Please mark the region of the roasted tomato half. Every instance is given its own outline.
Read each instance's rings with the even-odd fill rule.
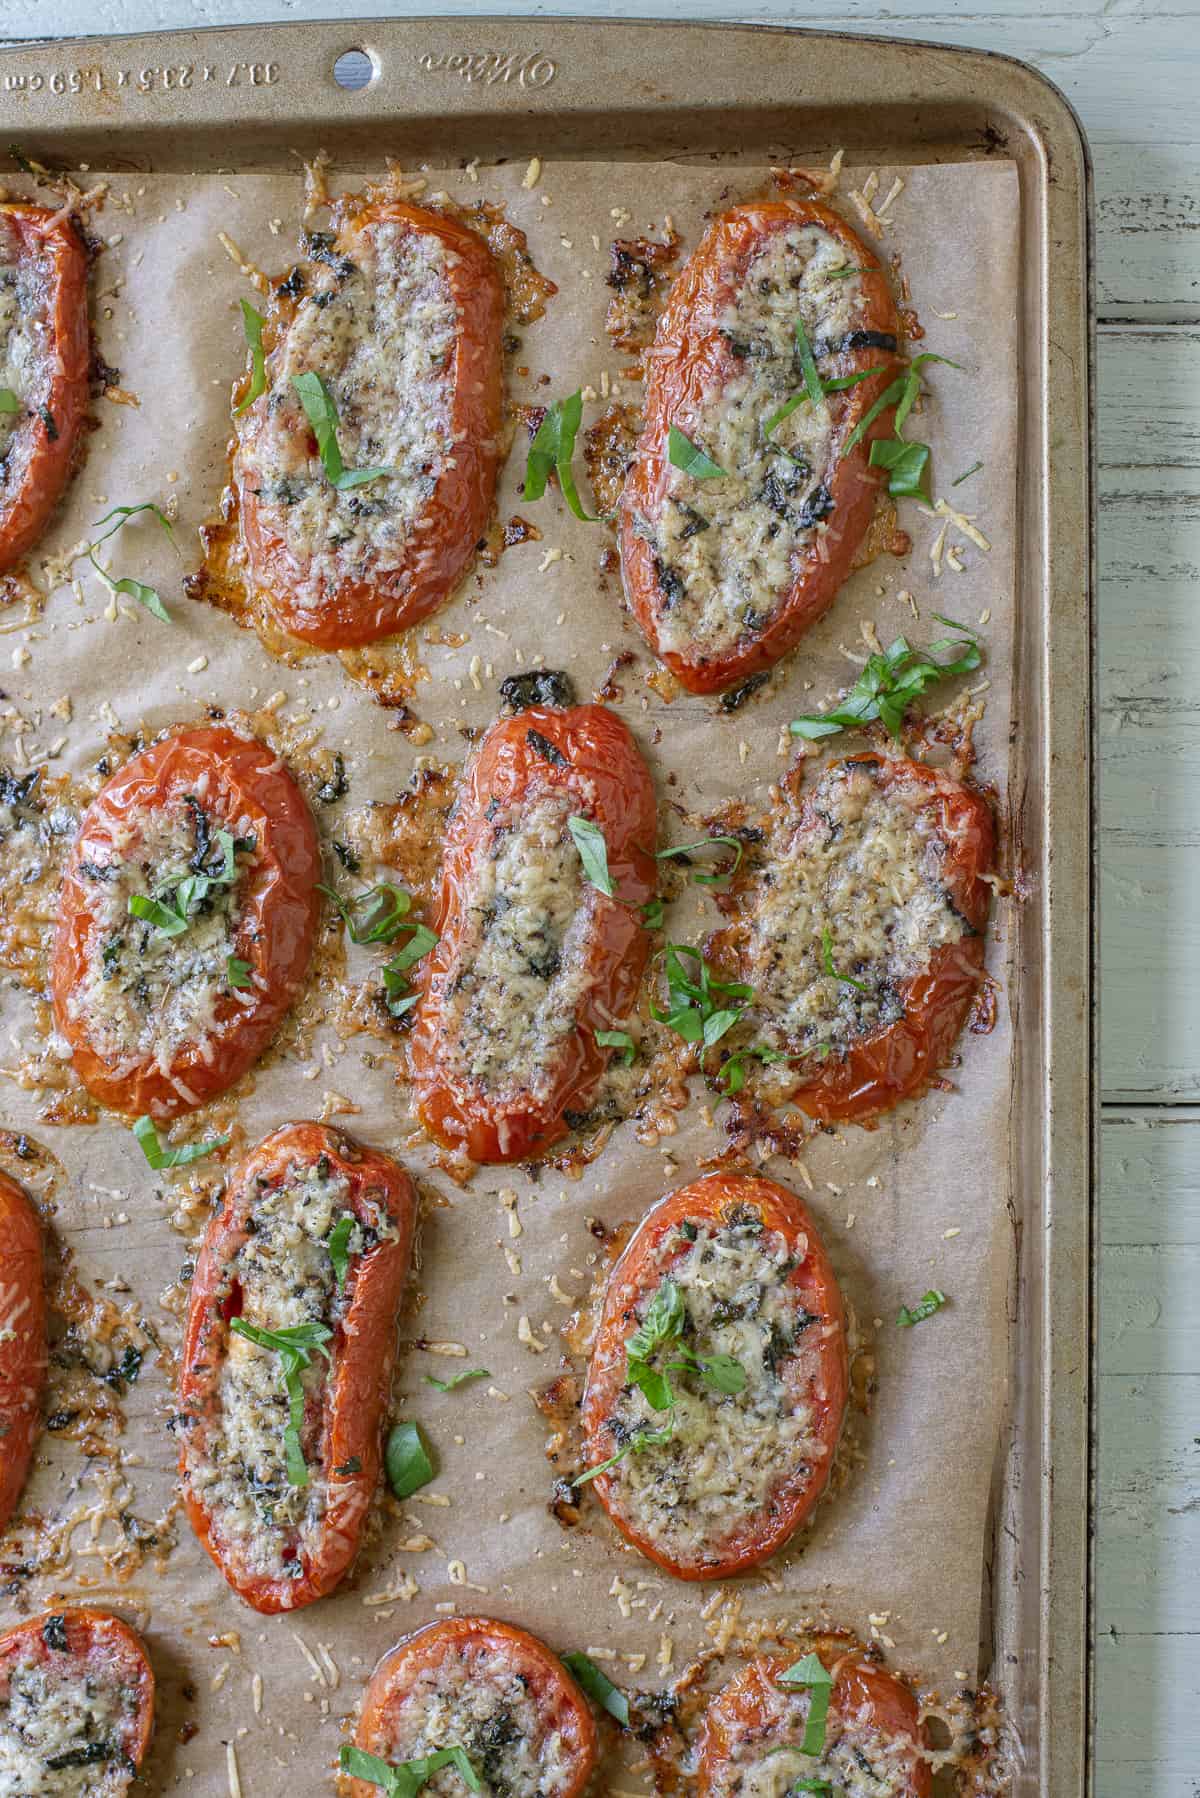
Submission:
[[[257,1061],[298,992],[310,960],[319,908],[319,846],[309,807],[291,775],[271,749],[226,727],[180,730],[135,756],[105,784],[83,817],[63,884],[52,968],[55,1021],[71,1047],[74,1067],[94,1097],[115,1110],[166,1120],[187,1112],[228,1088]]]
[[[0,386],[7,410],[0,411],[0,572],[6,571],[39,540],[73,470],[87,408],[90,354],[87,288],[88,253],[73,218],[33,204],[0,204]]]
[[[755,989],[746,1020],[754,1038],[785,1058],[753,1076],[822,1122],[870,1118],[919,1091],[950,1057],[978,988],[984,956],[994,838],[986,800],[951,776],[920,763],[868,753],[827,765],[798,808],[779,828],[765,867],[733,890],[739,918],[709,941],[710,952]]]
[[[0,1172],[0,1531],[6,1526],[14,1510],[26,1478],[40,1422],[40,1403],[47,1361],[41,1225],[31,1202],[17,1182]]]
[[[511,1624],[481,1617],[460,1617],[434,1623],[403,1639],[381,1660],[368,1685],[354,1739],[357,1752],[393,1765],[426,1757],[455,1744],[463,1749],[485,1794],[505,1794],[507,1798],[579,1798],[593,1773],[597,1752],[596,1727],[586,1699],[556,1656],[535,1638]],[[349,1783],[350,1798],[374,1798],[379,1783],[356,1776]],[[462,1783],[460,1773],[448,1772],[445,1790],[457,1790]],[[343,1762],[353,1772],[353,1752],[343,1752]]]
[[[757,1659],[744,1669],[710,1703],[701,1728],[697,1788],[700,1798],[734,1798],[737,1794],[839,1789],[849,1798],[926,1798],[931,1788],[931,1771],[916,1700],[906,1684],[868,1658],[859,1646],[825,1638],[814,1653],[833,1683],[803,1684],[805,1655]],[[810,1733],[808,1715],[828,1698],[828,1708],[823,1727],[817,1715]]]
[[[606,1511],[623,1535],[661,1568],[683,1580],[722,1578],[757,1565],[775,1553],[810,1516],[827,1485],[848,1402],[848,1361],[844,1304],[831,1266],[806,1208],[792,1192],[764,1178],[714,1173],[660,1200],[639,1226],[610,1273],[590,1361],[582,1409],[585,1468]]]
[[[441,878],[437,947],[419,967],[423,989],[411,1045],[411,1071],[422,1119],[437,1141],[477,1162],[518,1162],[565,1135],[568,1112],[584,1115],[612,1052],[596,1042],[596,1032],[616,1026],[633,1005],[649,947],[640,909],[655,892],[656,809],[652,780],[627,726],[604,706],[533,706],[490,727],[468,767],[449,828]],[[603,860],[614,896],[602,892],[585,871],[581,845]]]
[[[355,196],[339,206],[340,230],[308,237],[309,255],[277,295],[264,393],[236,418],[238,441],[233,468],[250,576],[287,632],[325,649],[364,644],[413,624],[443,602],[470,566],[493,505],[501,427],[503,282],[489,248],[474,231],[440,214],[405,204],[365,205]],[[332,404],[341,479],[336,484],[294,382],[300,376],[319,377]],[[380,472],[356,483],[348,476],[368,469]]]
[[[102,1798],[119,1798],[131,1789],[145,1757],[153,1730],[155,1682],[149,1659],[139,1636],[120,1619],[95,1609],[73,1609],[32,1618],[0,1634],[0,1761],[6,1792]]]
[[[219,1212],[209,1224],[192,1286],[179,1389],[180,1472],[187,1512],[199,1539],[236,1592],[260,1613],[304,1607],[334,1589],[354,1560],[380,1475],[382,1430],[395,1358],[397,1312],[409,1263],[415,1211],[413,1182],[393,1159],[318,1124],[300,1122],[273,1132],[235,1169]]]
[[[694,692],[717,692],[773,665],[832,602],[848,575],[874,510],[879,476],[869,465],[870,439],[891,429],[887,408],[852,446],[850,439],[897,372],[897,312],[876,258],[835,211],[816,201],[776,201],[738,205],[716,218],[672,287],[648,361],[645,425],[620,507],[620,552],[626,595],[647,640],[685,687]],[[814,369],[824,391],[818,405],[808,395]]]

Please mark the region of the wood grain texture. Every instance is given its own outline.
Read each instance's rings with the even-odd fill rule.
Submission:
[[[1080,112],[1093,149],[1097,199],[1097,294],[1100,330],[1100,705],[1105,1098],[1101,1219],[1102,1291],[1098,1525],[1096,1794],[1107,1798],[1143,1788],[1161,1798],[1195,1798],[1200,1757],[1200,1322],[1193,1296],[1200,1273],[1200,1043],[1200,822],[1195,800],[1200,759],[1200,115],[1196,103],[1195,5],[1169,0],[991,0],[968,11],[909,0],[848,0],[836,13],[787,0],[743,10],[708,0],[634,0],[628,10],[646,18],[742,19],[935,40],[1001,51],[1030,61],[1058,84]],[[40,0],[0,0],[0,33],[13,39],[323,17],[340,9],[328,0]],[[575,0],[566,8],[496,1],[487,11],[610,16],[608,0]],[[410,0],[345,0],[341,11],[366,19],[428,12]],[[473,0],[439,0],[439,12],[477,13]]]

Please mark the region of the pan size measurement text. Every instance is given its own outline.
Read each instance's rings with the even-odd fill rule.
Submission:
[[[6,73],[3,78],[4,94],[48,94],[66,96],[116,93],[123,90],[140,94],[185,90],[206,85],[216,85],[231,88],[257,88],[277,86],[281,78],[280,64],[274,61],[242,61],[226,64],[186,63],[110,69],[99,65],[44,71]]]

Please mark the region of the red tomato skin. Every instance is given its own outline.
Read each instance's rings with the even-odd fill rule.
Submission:
[[[309,965],[319,913],[320,848],[310,809],[294,779],[271,749],[224,726],[177,730],[130,760],[102,788],[84,815],[62,886],[50,981],[57,1026],[71,1045],[73,1066],[93,1096],[112,1110],[168,1121],[219,1095],[240,1078],[263,1052],[298,992]],[[216,1005],[217,1041],[212,1062],[206,1062],[193,1044],[178,1054],[170,1070],[196,1096],[187,1101],[152,1059],[116,1074],[91,1041],[86,1020],[71,1018],[66,1004],[96,951],[91,886],[81,875],[78,866],[109,846],[124,815],[177,800],[206,776],[210,803],[230,816],[249,816],[253,822],[258,863],[248,875],[235,951],[266,984],[252,1009],[223,994]]]
[[[689,692],[718,692],[768,668],[791,650],[837,596],[872,517],[881,474],[868,463],[872,439],[890,432],[892,412],[886,407],[853,449],[839,458],[826,485],[835,505],[823,543],[829,553],[823,560],[810,548],[802,569],[762,631],[746,631],[732,650],[707,656],[698,646],[685,654],[661,647],[657,621],[665,600],[656,570],[653,546],[637,528],[637,519],[656,519],[671,477],[666,444],[672,423],[690,436],[705,395],[727,378],[737,362],[718,327],[721,314],[737,290],[748,263],[775,234],[801,224],[819,227],[838,239],[855,266],[870,270],[861,276],[864,305],[859,328],[898,337],[900,323],[883,273],[874,271],[876,259],[838,213],[817,200],[777,200],[737,205],[715,219],[671,288],[649,359],[644,428],[621,502],[619,532],[622,573],[627,600],[649,644]],[[882,372],[845,391],[835,430],[834,455],[899,371],[897,356],[885,350],[865,348],[840,353],[831,366],[839,377],[882,365]]]
[[[302,1555],[303,1574],[297,1578],[274,1578],[239,1567],[218,1539],[217,1522],[188,1482],[186,1438],[178,1462],[185,1506],[196,1536],[233,1589],[258,1613],[272,1614],[304,1607],[335,1589],[355,1558],[382,1465],[381,1435],[396,1354],[396,1318],[409,1265],[416,1210],[416,1192],[408,1173],[387,1155],[353,1142],[343,1133],[309,1121],[282,1126],[263,1140],[232,1172],[221,1209],[210,1220],[192,1284],[179,1383],[179,1412],[194,1421],[187,1434],[215,1413],[217,1380],[228,1343],[228,1324],[217,1305],[225,1271],[247,1237],[246,1223],[258,1180],[280,1177],[292,1163],[327,1156],[335,1172],[350,1181],[350,1205],[362,1219],[364,1193],[382,1196],[399,1235],[351,1263],[346,1278],[356,1280],[352,1305],[329,1347],[332,1356],[322,1428],[323,1459],[330,1496],[319,1550]],[[359,1472],[337,1473],[356,1458]]]
[[[5,1334],[0,1343],[0,1532],[7,1526],[19,1499],[27,1475],[41,1421],[41,1397],[47,1363],[42,1234],[38,1216],[22,1186],[0,1172],[0,1324]]]
[[[136,1723],[120,1743],[136,1767],[141,1766],[149,1746],[154,1724],[155,1678],[145,1647],[136,1632],[115,1615],[89,1607],[76,1607],[32,1617],[0,1634],[0,1699],[7,1696],[11,1667],[31,1653],[39,1660],[61,1664],[66,1655],[81,1662],[81,1671],[91,1668],[118,1676],[119,1682],[137,1694]],[[68,1644],[66,1651],[49,1648],[43,1632],[51,1616],[61,1617]]]
[[[602,705],[567,708],[535,706],[490,726],[466,772],[447,835],[437,919],[438,945],[418,968],[415,980],[422,992],[410,1045],[410,1070],[424,1127],[446,1148],[463,1151],[478,1164],[522,1161],[566,1135],[565,1110],[582,1108],[608,1062],[610,1052],[596,1044],[594,1033],[630,1012],[647,959],[649,940],[638,910],[656,891],[656,806],[652,778],[625,723]],[[593,908],[592,983],[547,1102],[538,1104],[528,1095],[502,1102],[456,1083],[443,1050],[442,998],[453,969],[466,921],[465,900],[475,844],[488,833],[487,807],[494,798],[505,805],[563,789],[578,797],[579,807],[605,831],[610,878],[621,899],[610,899],[589,886],[583,890]],[[531,729],[552,744],[571,764],[564,768],[547,761],[527,741]]]
[[[623,1509],[621,1484],[610,1474],[600,1474],[590,1484],[620,1534],[666,1572],[682,1580],[720,1579],[756,1566],[771,1557],[810,1517],[827,1485],[846,1412],[849,1384],[845,1309],[836,1277],[808,1210],[794,1193],[770,1180],[738,1173],[715,1173],[696,1180],[661,1199],[644,1218],[610,1272],[590,1360],[581,1411],[585,1466],[597,1466],[620,1447],[605,1423],[626,1380],[626,1339],[631,1330],[634,1302],[657,1286],[662,1276],[654,1270],[657,1246],[684,1219],[716,1225],[729,1210],[747,1204],[761,1211],[767,1229],[779,1231],[795,1248],[799,1263],[787,1277],[809,1311],[826,1321],[817,1376],[808,1394],[818,1436],[828,1449],[821,1465],[776,1493],[767,1510],[746,1520],[719,1550],[694,1561],[680,1562],[655,1543]]]
[[[842,1060],[830,1057],[790,1095],[791,1102],[822,1123],[869,1120],[919,1092],[951,1055],[976,994],[983,965],[991,889],[982,877],[991,870],[994,853],[994,829],[991,813],[983,797],[945,773],[923,764],[869,752],[846,759],[876,765],[883,788],[900,779],[914,779],[929,788],[929,805],[938,808],[940,831],[948,846],[943,872],[953,903],[975,934],[935,950],[927,970],[909,982],[903,996],[904,1016],[888,1028],[858,1042]]]
[[[354,1739],[359,1749],[389,1759],[394,1735],[388,1720],[394,1703],[420,1673],[462,1653],[502,1646],[519,1656],[531,1694],[560,1718],[560,1727],[571,1744],[579,1769],[562,1798],[580,1798],[591,1777],[597,1757],[597,1728],[586,1699],[557,1657],[540,1641],[515,1625],[489,1618],[467,1616],[431,1623],[399,1641],[379,1662],[367,1686]],[[349,1798],[373,1798],[379,1789],[355,1777],[348,1784]]]
[[[296,560],[250,480],[237,476],[242,531],[253,583],[266,590],[279,623],[294,636],[327,650],[369,643],[413,625],[441,604],[469,569],[492,508],[499,462],[502,396],[503,282],[490,249],[473,230],[440,214],[400,202],[367,206],[348,220],[337,238],[335,254],[354,256],[356,240],[378,223],[395,222],[440,238],[451,256],[446,273],[459,315],[450,424],[455,443],[453,466],[445,468],[410,534],[409,552],[397,567],[379,567],[371,580],[346,579],[331,590],[323,584],[316,599],[302,597],[308,566]],[[251,407],[251,434],[255,413],[263,404],[262,398]]]
[[[918,1757],[919,1750],[928,1746],[915,1697],[908,1686],[884,1668],[868,1660],[860,1648],[831,1639],[822,1642],[815,1652],[834,1680],[830,1696],[830,1717],[856,1717],[867,1711],[883,1739],[911,1736],[914,1750],[908,1781],[892,1791],[889,1798],[927,1798],[933,1781],[929,1762]],[[724,1788],[720,1782],[729,1770],[731,1739],[748,1728],[762,1728],[770,1718],[771,1694],[778,1676],[794,1663],[795,1656],[758,1658],[742,1670],[710,1703],[700,1731],[697,1798],[715,1798]]]
[[[28,418],[16,429],[35,433],[35,442],[21,487],[0,510],[0,574],[6,571],[38,541],[70,478],[87,409],[91,350],[87,295],[88,253],[74,221],[44,207],[19,203],[0,204],[0,212],[21,239],[22,251],[32,255],[40,244],[48,245],[52,264],[54,351],[55,367],[51,377],[48,405],[57,433],[52,439],[41,418]]]

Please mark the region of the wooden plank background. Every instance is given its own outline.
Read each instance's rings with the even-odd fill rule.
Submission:
[[[740,12],[710,0],[642,0],[622,10],[647,19],[733,19],[890,34],[998,50],[1030,61],[1064,90],[1082,117],[1093,151],[1097,188],[1100,433],[1100,651],[1104,1080],[1099,1478],[1097,1793],[1110,1798],[1141,1788],[1159,1798],[1195,1798],[1200,1764],[1200,1307],[1192,1302],[1200,1277],[1200,907],[1200,815],[1194,797],[1200,759],[1200,114],[1196,98],[1198,0],[992,0],[984,5],[931,7],[914,0],[847,0],[836,14],[784,0]],[[462,0],[427,6],[393,0],[0,0],[0,37],[12,40],[294,19],[500,12],[612,17],[605,0],[477,6]]]

